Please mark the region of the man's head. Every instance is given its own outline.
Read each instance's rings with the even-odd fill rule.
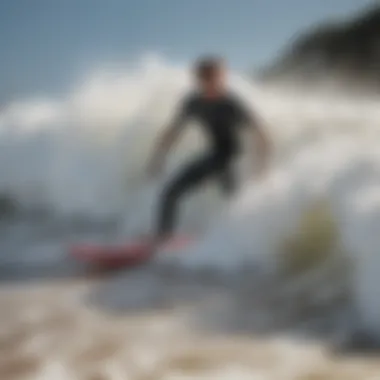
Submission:
[[[195,76],[200,87],[203,92],[208,95],[217,95],[224,90],[225,84],[225,67],[224,63],[220,58],[214,57],[206,57],[200,59],[196,62],[194,72],[195,72]]]

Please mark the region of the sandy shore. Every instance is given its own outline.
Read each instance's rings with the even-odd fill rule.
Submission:
[[[336,356],[322,343],[297,341],[289,337],[241,335],[206,332],[192,327],[187,321],[191,306],[185,303],[173,306],[145,308],[111,313],[85,302],[96,287],[105,285],[99,281],[59,282],[42,284],[3,285],[0,291],[0,380],[96,380],[225,379],[244,379],[351,380],[380,379],[380,360],[375,357]]]

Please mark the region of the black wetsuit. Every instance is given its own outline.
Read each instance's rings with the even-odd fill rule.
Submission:
[[[181,107],[175,124],[181,127],[190,119],[199,122],[210,142],[210,148],[207,153],[196,159],[183,169],[168,185],[164,190],[163,196],[160,206],[157,232],[160,237],[167,236],[171,233],[175,223],[177,204],[180,197],[212,177],[219,180],[223,190],[226,194],[230,194],[235,190],[236,186],[234,175],[231,165],[234,158],[240,151],[239,142],[239,130],[242,125],[253,125],[253,119],[250,112],[238,98],[232,94],[228,93],[215,99],[209,99],[197,94],[190,95]]]

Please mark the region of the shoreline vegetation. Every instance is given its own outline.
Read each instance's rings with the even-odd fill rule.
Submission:
[[[316,87],[327,86],[333,88],[348,88],[360,91],[379,93],[380,83],[380,5],[376,5],[348,19],[332,23],[320,24],[302,33],[286,47],[283,54],[273,62],[258,72],[258,79],[265,83],[279,83],[295,85],[302,87]]]

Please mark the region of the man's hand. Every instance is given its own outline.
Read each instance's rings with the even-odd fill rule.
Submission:
[[[262,179],[267,173],[269,169],[270,157],[271,149],[271,145],[268,137],[259,126],[255,126],[257,127],[253,129],[254,133],[254,143],[256,146],[255,153],[257,154],[255,158],[255,165],[254,176],[258,178],[258,179]]]
[[[255,178],[259,180],[264,178],[268,172],[269,168],[269,160],[267,155],[264,156],[262,155],[258,157],[258,160],[255,160],[255,167],[254,172],[253,174]]]

